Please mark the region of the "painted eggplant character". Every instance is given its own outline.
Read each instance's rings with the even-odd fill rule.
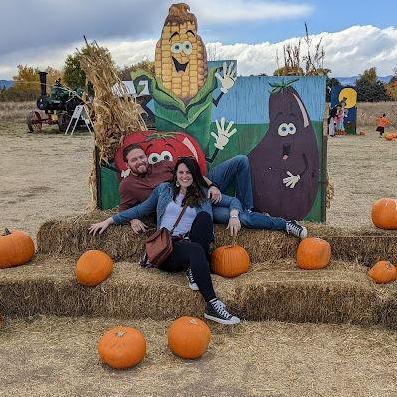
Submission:
[[[251,166],[255,208],[260,211],[269,213],[273,216],[281,216],[286,218],[299,220],[304,218],[311,210],[318,190],[319,174],[319,153],[315,133],[310,118],[303,102],[298,93],[291,85],[294,81],[271,84],[273,88],[269,100],[269,128],[267,133],[258,145],[252,151],[249,156]]]

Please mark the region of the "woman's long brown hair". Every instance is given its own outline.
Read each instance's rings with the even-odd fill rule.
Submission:
[[[184,164],[189,170],[191,174],[193,179],[193,183],[187,188],[187,194],[183,200],[182,205],[186,204],[191,207],[198,207],[205,201],[206,197],[205,190],[208,186],[203,177],[200,170],[199,166],[197,162],[194,158],[190,157],[182,157],[177,160],[174,168],[172,181],[173,195],[174,201],[180,191],[180,187],[176,186],[177,178],[177,171],[180,164]]]

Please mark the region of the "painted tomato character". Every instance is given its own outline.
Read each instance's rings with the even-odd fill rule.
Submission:
[[[206,175],[206,162],[204,153],[196,140],[188,134],[184,132],[163,132],[150,130],[148,131],[137,131],[125,137],[123,143],[116,152],[115,157],[115,165],[120,172],[125,171],[128,167],[123,158],[123,149],[128,146],[135,143],[140,144],[148,157],[149,164],[155,164],[161,161],[176,161],[179,157],[188,156],[194,157],[197,161],[203,175]]]

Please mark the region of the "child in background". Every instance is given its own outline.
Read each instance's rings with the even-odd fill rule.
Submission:
[[[391,124],[391,121],[387,118],[385,112],[381,117],[377,118],[377,126],[376,130],[378,133],[379,131],[380,137],[381,139],[384,132],[385,128]]]

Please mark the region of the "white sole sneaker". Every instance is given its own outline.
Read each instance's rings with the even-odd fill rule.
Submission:
[[[233,325],[241,323],[239,318],[234,316],[229,320],[224,320],[220,318],[209,315],[205,313],[204,312],[204,317],[209,320],[225,325]]]

